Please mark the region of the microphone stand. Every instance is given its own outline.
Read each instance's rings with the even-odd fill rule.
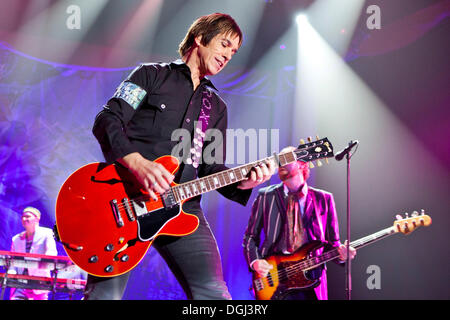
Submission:
[[[351,275],[351,269],[350,246],[351,230],[350,207],[350,160],[354,152],[350,153],[352,148],[359,145],[359,143],[356,139],[355,141],[350,141],[348,147],[343,150],[336,155],[335,158],[338,161],[342,160],[343,156],[345,155],[347,162],[347,245],[346,274],[346,296],[347,300],[351,300],[351,292],[352,288]]]
[[[350,160],[351,158],[350,153],[346,153],[347,165],[347,251],[346,274],[346,296],[347,300],[351,300],[351,292],[352,288],[351,275],[351,270],[350,247],[350,232],[351,228],[350,213]]]

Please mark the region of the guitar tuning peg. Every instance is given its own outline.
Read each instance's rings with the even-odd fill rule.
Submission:
[[[401,220],[404,218],[399,214],[397,214],[396,217],[397,220]]]
[[[301,145],[305,144],[305,140],[304,139],[300,139],[300,143]]]
[[[323,165],[321,161],[319,160],[316,161],[318,167],[321,167]]]
[[[319,136],[317,134],[316,137],[316,141],[320,140]]]
[[[413,217],[415,217],[419,215],[420,214],[416,211],[413,211],[412,216]]]
[[[405,213],[405,218],[408,218],[409,216],[409,215],[406,211]]]
[[[421,209],[421,215],[425,215],[425,210],[423,209]]]
[[[309,168],[314,168],[315,167],[313,163],[311,162],[309,162]]]
[[[312,137],[310,136],[306,139],[310,142],[312,142]]]

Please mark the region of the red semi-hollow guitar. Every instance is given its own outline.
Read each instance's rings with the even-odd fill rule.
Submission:
[[[56,204],[56,225],[58,236],[68,255],[76,265],[90,274],[101,277],[118,276],[131,270],[140,262],[156,237],[161,235],[180,236],[191,234],[197,229],[199,221],[197,217],[182,210],[183,203],[193,197],[246,179],[251,168],[265,161],[271,161],[281,166],[299,160],[306,162],[333,156],[332,144],[326,138],[301,145],[294,151],[272,156],[262,160],[180,184],[172,183],[170,190],[159,196],[157,201],[151,199],[131,172],[118,164],[92,163],[80,168],[69,176],[59,191]],[[171,156],[165,156],[155,159],[174,175],[179,167],[178,159]]]

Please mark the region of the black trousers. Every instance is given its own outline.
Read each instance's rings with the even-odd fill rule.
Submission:
[[[185,292],[188,299],[205,300],[214,300],[231,299],[229,292],[223,277],[221,258],[217,245],[216,240],[202,212],[195,214],[199,217],[200,223],[198,229],[192,234],[182,237],[176,237],[162,236],[155,239],[152,247],[157,250],[166,262]],[[116,277],[107,278],[88,275],[85,291],[85,299],[94,300],[120,300],[124,294],[131,271],[127,273]]]

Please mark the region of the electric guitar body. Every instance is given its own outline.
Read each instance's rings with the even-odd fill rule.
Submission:
[[[144,256],[157,235],[183,236],[194,232],[198,226],[198,218],[181,210],[182,203],[166,210],[161,197],[156,201],[151,199],[142,189],[133,174],[121,166],[102,163],[91,163],[80,168],[67,179],[61,188],[56,202],[56,223],[59,236],[63,242],[67,253],[74,263],[84,270],[91,274],[102,277],[115,276],[125,273],[135,267]],[[173,174],[178,170],[178,160],[171,156],[165,156],[155,160]]]

